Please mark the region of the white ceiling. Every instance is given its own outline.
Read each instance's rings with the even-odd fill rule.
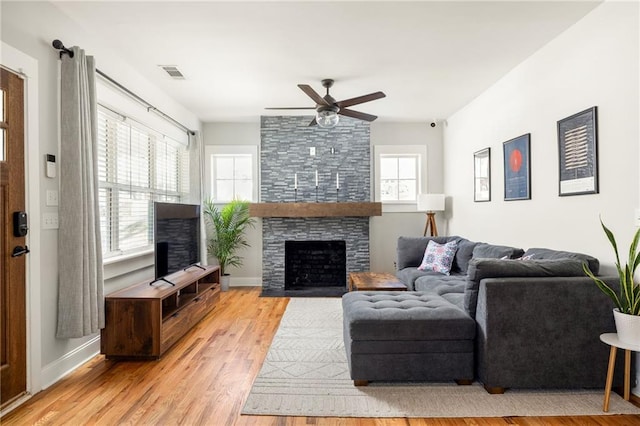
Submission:
[[[324,96],[320,80],[331,77],[337,81],[330,93],[340,100],[382,90],[388,97],[351,108],[379,116],[380,121],[427,121],[446,118],[477,96],[509,71],[596,7],[598,2],[575,1],[559,2],[523,1],[369,2],[336,1],[332,2],[212,1],[182,2],[152,1],[132,2],[90,1],[54,2],[60,9],[85,29],[103,34],[110,45],[127,62],[204,122],[257,120],[260,115],[297,113],[288,111],[264,111],[265,107],[315,105],[296,85],[300,83],[308,84]],[[177,65],[186,80],[172,80],[157,65]]]

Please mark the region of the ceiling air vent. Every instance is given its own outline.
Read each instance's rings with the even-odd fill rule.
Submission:
[[[183,74],[181,72],[176,66],[170,65],[159,65],[171,78],[176,79],[184,80],[185,78]]]

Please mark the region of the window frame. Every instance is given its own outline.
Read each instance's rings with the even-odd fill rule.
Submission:
[[[427,186],[427,147],[424,145],[374,145],[373,149],[374,161],[374,193],[375,201],[382,203],[383,212],[415,212],[417,204],[417,195],[426,192]],[[412,200],[396,200],[390,201],[381,199],[381,158],[386,157],[406,157],[413,156],[417,157],[416,178],[416,199]]]
[[[146,153],[146,183],[134,182],[130,175],[128,181],[120,181],[118,169],[122,164],[118,159],[118,150],[122,145],[121,136],[116,130],[116,134],[106,147],[111,152],[102,157],[102,148],[98,148],[98,157],[102,164],[114,164],[111,168],[104,170],[104,176],[98,176],[98,185],[100,192],[105,191],[104,200],[107,211],[101,211],[99,216],[107,222],[102,235],[103,245],[103,264],[105,265],[146,255],[153,252],[153,218],[152,203],[156,201],[183,202],[189,195],[188,190],[190,186],[189,159],[189,149],[184,143],[120,112],[115,108],[98,102],[98,119],[101,124],[103,115],[116,124],[105,123],[105,129],[123,125],[127,127],[129,150],[126,155]],[[149,209],[146,214],[148,218],[146,231],[151,240],[149,244],[124,250],[120,244],[122,240],[120,233],[120,198],[125,192],[135,198],[135,194],[141,194],[145,197],[149,197]],[[162,181],[158,180],[158,165],[166,164],[156,154],[169,152],[174,149],[177,155],[171,160],[175,162],[175,188],[169,189],[170,184],[165,176]],[[131,142],[133,133],[142,135],[147,147],[141,151],[131,151]],[[98,135],[98,145],[102,147],[102,135],[99,130]],[[166,141],[163,147],[157,145]],[[130,162],[128,167],[136,167]]]
[[[254,202],[258,202],[259,192],[259,166],[258,162],[259,154],[259,147],[256,145],[205,145],[204,149],[205,153],[204,170],[205,168],[205,198],[211,198],[217,204],[225,204],[233,200],[222,200],[217,198],[214,192],[215,184],[215,180],[213,162],[213,157],[218,156],[245,156],[249,155],[251,159],[252,187],[252,198],[245,201]]]

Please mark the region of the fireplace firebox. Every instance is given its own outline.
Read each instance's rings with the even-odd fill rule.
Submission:
[[[285,241],[285,290],[297,290],[322,287],[346,287],[346,246],[345,241]]]

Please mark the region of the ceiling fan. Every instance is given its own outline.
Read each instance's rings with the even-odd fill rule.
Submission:
[[[347,107],[383,98],[387,95],[380,91],[365,95],[340,101],[336,101],[329,93],[329,89],[334,85],[334,79],[322,79],[322,86],[326,88],[326,95],[322,98],[311,86],[304,84],[298,84],[298,87],[316,103],[316,107],[270,107],[265,109],[272,110],[289,110],[312,109],[316,110],[316,117],[310,122],[309,126],[319,125],[320,127],[329,128],[333,127],[338,124],[339,119],[338,115],[342,115],[370,122],[375,120],[377,116],[353,110],[347,109]]]

